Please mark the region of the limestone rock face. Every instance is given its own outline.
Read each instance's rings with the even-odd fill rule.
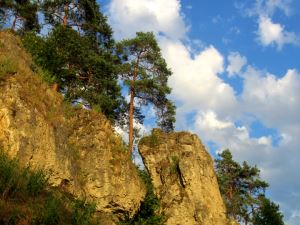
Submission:
[[[214,172],[212,159],[205,149],[198,137],[187,132],[183,132],[166,134],[159,130],[154,129],[151,136],[146,137],[140,141],[139,150],[152,179],[156,193],[161,201],[161,209],[167,218],[166,225],[226,225],[225,207],[219,191],[217,180]]]
[[[138,209],[145,195],[145,188],[138,176],[137,172],[128,155],[120,137],[115,134],[108,120],[99,113],[82,109],[75,109],[62,101],[62,97],[48,88],[32,70],[32,63],[29,56],[22,50],[19,40],[9,33],[0,32],[0,63],[5,66],[9,59],[15,72],[0,77],[0,146],[11,157],[16,157],[22,165],[45,170],[49,177],[49,182],[54,186],[61,186],[74,195],[84,197],[95,202],[100,213],[107,214],[113,214],[120,218],[133,215]]]

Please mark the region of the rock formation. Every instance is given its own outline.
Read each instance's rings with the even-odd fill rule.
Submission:
[[[96,203],[98,211],[104,214],[113,214],[120,218],[134,215],[145,195],[145,188],[139,178],[135,167],[130,160],[122,141],[114,132],[110,124],[105,117],[98,113],[82,109],[75,109],[64,102],[59,94],[54,92],[42,81],[40,77],[32,71],[34,67],[28,55],[23,51],[19,39],[6,32],[0,32],[0,61],[2,68],[9,65],[11,73],[0,76],[0,144],[10,157],[16,157],[22,165],[43,169],[49,176],[49,182],[54,186],[62,186],[73,195],[83,197]]]
[[[198,137],[187,132],[172,133],[168,134],[164,133],[158,129],[154,129],[151,136],[146,137],[141,140],[139,146],[139,150],[144,161],[145,165],[151,176],[156,193],[161,202],[162,211],[166,217],[166,225],[226,225],[225,207],[222,200],[213,167],[213,162],[210,156],[205,149]]]
[[[130,217],[136,213],[145,195],[145,189],[120,137],[115,134],[108,120],[102,115],[91,110],[77,109],[63,102],[62,96],[49,88],[41,79],[41,72],[32,62],[30,58],[22,49],[20,40],[7,32],[0,32],[0,147],[11,157],[16,157],[23,166],[43,169],[49,176],[49,182],[54,186],[60,186],[75,196],[81,196],[96,203],[98,212],[107,220],[101,224],[114,224],[114,220]],[[226,225],[225,208],[219,191],[212,160],[197,136],[185,132],[166,134],[159,130],[154,130],[151,136],[143,138],[140,143],[139,149],[153,182],[156,193],[161,202],[161,211],[166,215],[166,225]]]

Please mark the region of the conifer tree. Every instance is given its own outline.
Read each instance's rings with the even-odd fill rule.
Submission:
[[[262,195],[260,199],[260,203],[259,207],[254,214],[253,225],[284,225],[283,219],[283,215],[282,214],[279,210],[279,206],[277,205],[273,202],[263,196]]]
[[[12,19],[11,29],[16,31],[16,26],[18,22],[19,22],[21,26],[18,30],[21,30],[22,32],[30,30],[34,30],[38,31],[40,28],[38,20],[37,12],[38,12],[38,3],[30,0],[2,0],[0,3],[0,14],[1,14],[0,18],[2,21],[2,23],[5,23]]]
[[[229,217],[237,221],[241,221],[246,224],[252,221],[253,215],[256,209],[260,202],[259,198],[265,194],[265,190],[268,186],[267,183],[260,179],[259,175],[260,171],[256,166],[252,167],[245,162],[241,165],[233,160],[231,152],[227,149],[222,152],[219,156],[219,158],[215,160],[216,164],[216,172],[220,189],[222,195],[227,209],[227,213]]]
[[[58,25],[62,25],[71,27],[83,33],[93,36],[97,39],[99,44],[110,45],[109,47],[112,47],[112,31],[110,27],[107,23],[107,19],[100,11],[99,5],[97,4],[96,0],[45,0],[43,4],[43,9],[45,16],[46,22],[54,26]]]
[[[153,33],[149,32],[146,33],[142,32],[138,32],[135,38],[126,40],[124,40],[118,44],[117,49],[122,57],[123,63],[120,69],[121,78],[129,90],[130,99],[129,106],[129,152],[131,153],[133,145],[133,138],[134,126],[133,128],[134,113],[136,108],[135,103],[135,99],[141,105],[145,105],[152,104],[157,111],[158,119],[158,124],[167,131],[173,130],[173,126],[175,119],[175,105],[167,99],[167,96],[171,90],[167,84],[168,79],[172,72],[167,67],[167,65],[161,54],[160,49],[156,41]]]

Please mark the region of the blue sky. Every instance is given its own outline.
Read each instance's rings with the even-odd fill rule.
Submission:
[[[206,145],[211,154],[215,155],[217,151],[228,148],[232,151],[236,161],[246,161],[260,168],[263,179],[270,183],[269,194],[271,199],[279,203],[284,213],[287,224],[292,225],[300,225],[300,174],[298,170],[300,163],[300,95],[300,0],[294,0],[181,0],[99,0],[103,10],[108,17],[117,40],[133,37],[137,31],[153,31],[156,35],[163,54],[174,75],[170,76],[169,84],[173,90],[170,97],[177,105],[177,119],[176,130],[188,130],[197,134]],[[149,110],[148,120],[153,122],[153,112]],[[149,130],[151,123],[145,123],[145,129]]]

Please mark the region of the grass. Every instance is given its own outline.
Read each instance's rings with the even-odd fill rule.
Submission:
[[[140,144],[143,145],[143,144],[147,145],[152,148],[154,148],[158,146],[160,144],[159,139],[159,138],[156,133],[152,130],[152,131],[151,135],[148,136],[141,139]]]
[[[97,219],[95,216],[96,208],[95,204],[91,204],[83,200],[75,199],[71,196],[58,188],[51,188],[47,181],[47,177],[42,170],[33,171],[28,168],[24,168],[20,167],[16,159],[9,159],[5,153],[0,149],[0,225],[15,225],[19,224],[26,225],[55,225],[59,224],[66,225],[94,225],[98,224]]]
[[[0,78],[5,76],[8,75],[12,75],[16,73],[17,71],[17,67],[13,60],[10,58],[5,58],[1,57],[0,60]]]
[[[180,159],[176,156],[171,156],[171,163],[170,172],[173,174],[178,174],[179,160]]]

